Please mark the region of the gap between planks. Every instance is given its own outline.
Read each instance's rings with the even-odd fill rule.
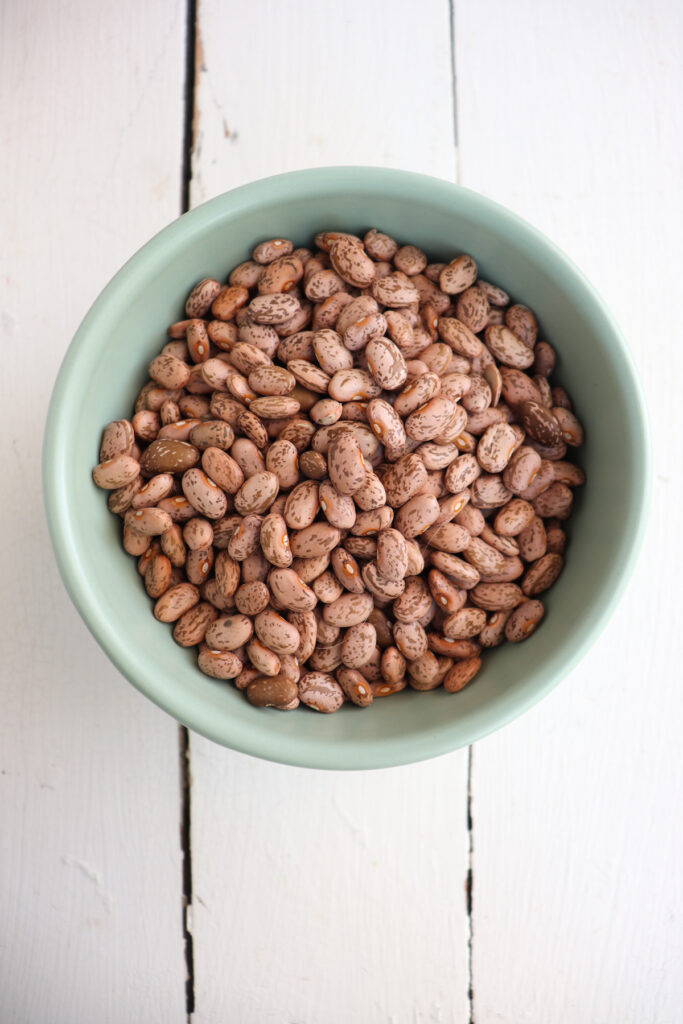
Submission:
[[[195,1007],[194,953],[191,919],[193,889],[191,831],[191,755],[189,730],[184,726],[179,724],[180,820],[180,839],[182,859],[182,927],[186,970],[185,995],[187,1024],[190,1024]],[[187,213],[190,207],[190,189],[192,174],[192,158],[196,121],[195,101],[197,65],[197,32],[198,0],[187,0],[184,105],[180,208],[182,214]]]
[[[468,748],[467,769],[467,803],[466,807],[467,825],[467,865],[466,888],[467,936],[467,953],[469,1024],[475,1024],[474,1005],[473,950],[474,937],[473,932],[473,846],[474,842],[473,827],[472,787],[473,775],[473,748],[471,744]],[[455,180],[458,185],[461,177],[458,123],[458,98],[456,60],[455,0],[448,0],[450,35],[452,94],[453,141],[455,153]]]

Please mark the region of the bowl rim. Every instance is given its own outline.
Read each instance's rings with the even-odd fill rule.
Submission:
[[[643,390],[633,357],[616,321],[594,286],[563,250],[529,222],[488,197],[447,180],[409,171],[379,167],[354,165],[303,169],[262,178],[214,197],[174,220],[138,249],[104,287],[84,317],[65,354],[53,388],[45,424],[42,459],[43,494],[49,533],[60,574],[70,597],[91,634],[128,681],[178,721],[223,746],[270,761],[302,767],[326,769],[364,769],[397,766],[441,756],[479,740],[519,717],[546,696],[578,664],[607,624],[621,598],[635,566],[646,529],[652,486],[651,437]],[[517,233],[522,245],[549,254],[602,321],[600,333],[616,352],[630,383],[634,424],[636,476],[640,483],[631,509],[629,543],[615,586],[591,622],[583,627],[578,645],[559,670],[555,670],[529,694],[486,712],[486,721],[475,725],[466,741],[451,738],[447,726],[435,732],[429,751],[425,754],[423,734],[367,744],[351,764],[347,748],[317,744],[311,750],[304,741],[263,728],[256,736],[251,732],[247,741],[229,719],[216,721],[210,712],[193,700],[173,699],[154,681],[137,672],[134,660],[109,630],[88,577],[82,572],[77,555],[77,536],[61,469],[66,458],[72,372],[86,355],[91,337],[107,320],[110,308],[123,290],[134,288],[137,277],[164,255],[182,246],[220,218],[271,199],[274,185],[280,190],[280,198],[320,188],[325,192],[337,189],[409,193],[413,188],[430,188],[437,203],[464,196],[475,215],[493,216],[499,225]]]

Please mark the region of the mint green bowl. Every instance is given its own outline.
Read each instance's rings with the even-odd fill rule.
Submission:
[[[560,250],[523,220],[480,195],[439,179],[393,170],[355,167],[306,170],[262,180],[222,195],[180,218],[145,245],[108,284],[80,326],[58,375],[47,419],[43,459],[45,502],[52,541],[65,586],[90,631],[127,679],[180,722],[225,746],[266,759],[308,767],[344,769],[374,768],[423,760],[464,746],[504,725],[540,700],[577,664],[604,627],[631,573],[644,527],[650,479],[649,448],[644,404],[635,368],[617,325],[588,281]],[[129,414],[150,360],[165,342],[165,326],[183,316],[184,296],[205,275],[221,279],[264,238],[285,235],[306,246],[316,231],[326,227],[361,233],[373,226],[422,247],[432,260],[446,260],[461,250],[474,254],[483,277],[499,284],[538,313],[542,335],[559,351],[557,379],[571,394],[588,438],[579,455],[589,481],[577,496],[565,571],[545,600],[546,620],[530,641],[489,652],[476,682],[458,694],[405,692],[361,710],[349,704],[330,717],[301,708],[291,713],[253,708],[232,685],[213,681],[197,671],[194,653],[175,646],[169,628],[155,621],[134,562],[120,547],[120,521],[107,511],[106,495],[92,484],[91,474],[104,424]]]

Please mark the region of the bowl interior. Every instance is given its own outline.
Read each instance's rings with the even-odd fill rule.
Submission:
[[[642,523],[648,481],[646,430],[639,387],[617,330],[592,288],[554,246],[518,218],[478,195],[444,182],[408,173],[365,168],[338,168],[296,173],[262,181],[217,198],[171,225],[133,258],[104,291],[79,330],[58,378],[47,424],[44,459],[46,501],[51,532],[64,580],[86,623],[121,671],[153,700],[194,729],[230,747],[274,760],[319,767],[364,768],[419,760],[466,744],[513,718],[549,690],[579,658],[608,616],[632,563]],[[146,365],[164,343],[166,325],[183,316],[183,300],[194,283],[206,275],[222,279],[263,237],[286,236],[305,246],[323,226],[363,233],[370,225],[423,247],[431,260],[444,260],[463,250],[473,254],[484,276],[536,311],[543,336],[556,347],[559,357],[555,379],[568,389],[587,435],[578,459],[588,474],[588,486],[577,493],[565,571],[555,588],[543,597],[547,613],[543,626],[527,644],[505,646],[488,654],[475,684],[456,695],[406,691],[363,712],[348,704],[332,717],[303,710],[290,714],[252,708],[232,685],[214,682],[197,671],[194,654],[174,645],[169,628],[154,621],[133,560],[120,548],[120,521],[108,513],[104,494],[92,484],[90,473],[96,459],[102,427],[112,419],[130,415],[136,392],[146,379]]]

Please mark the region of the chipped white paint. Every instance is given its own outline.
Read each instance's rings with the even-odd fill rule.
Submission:
[[[108,1024],[144,1020],[178,1024],[185,1019],[177,727],[120,678],[85,630],[59,581],[44,523],[40,477],[40,449],[44,415],[55,374],[69,339],[97,293],[130,253],[177,213],[180,199],[184,17],[184,4],[125,0],[107,6],[74,0],[56,6],[28,0],[2,5],[0,12],[0,136],[2,143],[0,230],[0,306],[3,336],[3,370],[0,378],[3,454],[0,495],[3,512],[0,759],[0,1019],[5,1024]]]

